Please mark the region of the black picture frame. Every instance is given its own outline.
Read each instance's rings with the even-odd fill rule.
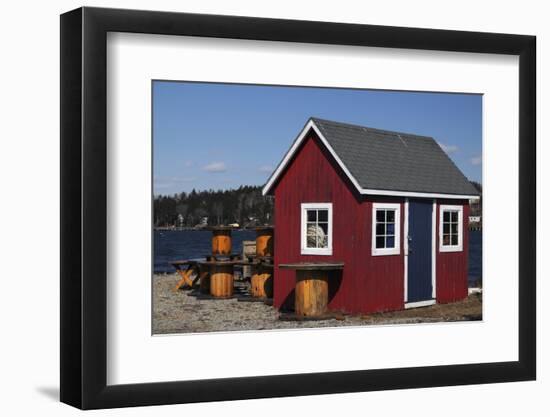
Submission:
[[[536,38],[532,36],[288,20],[96,8],[85,7],[61,15],[61,214],[61,401],[83,409],[105,408],[323,394],[532,380],[536,378],[536,119]],[[107,32],[121,32],[362,46],[517,55],[519,59],[519,335],[519,361],[507,362],[265,376],[108,386],[106,382],[107,368],[106,312],[107,174],[106,47]]]

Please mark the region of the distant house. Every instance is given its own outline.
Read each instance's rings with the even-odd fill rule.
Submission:
[[[475,223],[480,223],[481,221],[481,216],[469,216],[469,218],[468,219],[470,224]]]
[[[274,261],[276,266],[282,263],[344,261],[344,271],[331,275],[329,309],[358,313],[392,310],[456,301],[467,297],[469,199],[477,198],[478,193],[433,138],[387,131],[311,118],[302,130],[263,188],[263,194],[274,195],[275,250]],[[274,287],[274,306],[279,307],[293,307],[294,271],[276,268]]]

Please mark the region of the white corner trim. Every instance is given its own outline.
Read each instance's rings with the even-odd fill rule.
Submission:
[[[470,199],[474,200],[479,199],[479,196],[471,195],[461,195],[438,193],[433,193],[372,189],[362,188],[357,181],[338,156],[332,147],[315,124],[311,118],[306,124],[266,183],[262,190],[262,195],[268,194],[278,178],[288,164],[303,141],[307,136],[307,134],[312,128],[317,135],[349,179],[354,185],[360,194],[371,195],[410,197],[429,198],[464,199]]]
[[[396,255],[400,255],[400,246],[401,232],[400,228],[401,222],[401,203],[372,203],[371,236],[371,255],[375,256]],[[376,249],[376,210],[383,209],[395,210],[395,248],[383,249]]]
[[[436,300],[435,299],[423,301],[407,303],[405,305],[405,309],[424,307],[425,307],[436,304]]]
[[[461,205],[440,205],[439,210],[439,252],[462,252],[463,250],[463,206]],[[443,246],[443,211],[458,211],[458,245],[450,246]]]
[[[438,298],[436,296],[437,293],[436,288],[437,279],[436,274],[436,235],[437,237],[436,230],[437,223],[436,220],[437,206],[437,202],[434,198],[432,206],[432,263],[431,267],[432,273],[432,298],[434,299]]]
[[[332,255],[333,249],[332,250],[333,224],[333,216],[332,203],[301,203],[301,210],[300,239],[301,244],[300,245],[301,249],[300,253],[303,255],[323,255],[327,256]],[[328,248],[307,248],[307,232],[306,228],[307,220],[307,209],[328,209]]]
[[[406,197],[404,204],[404,226],[403,230],[404,230],[403,246],[404,256],[404,303],[407,303],[408,299],[408,267],[409,245],[409,201]]]

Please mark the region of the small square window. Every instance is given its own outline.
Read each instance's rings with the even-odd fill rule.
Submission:
[[[399,242],[399,222],[400,204],[392,203],[373,203],[372,246],[372,255],[392,255],[400,253]]]
[[[463,231],[462,218],[462,206],[456,206],[442,205],[440,208],[440,243],[439,247],[441,252],[455,252],[462,251],[462,235]]]
[[[332,253],[331,225],[332,219],[332,203],[304,203],[302,206],[302,254],[323,255],[328,255]]]

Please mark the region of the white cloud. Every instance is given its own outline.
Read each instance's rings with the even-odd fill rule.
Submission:
[[[442,150],[448,154],[451,154],[457,152],[459,149],[460,148],[456,145],[447,145],[440,142],[438,142],[439,146],[443,149]]]
[[[154,180],[154,188],[170,188],[179,185],[183,183],[187,183],[195,181],[197,179],[194,177],[155,177]]]
[[[473,165],[480,165],[482,162],[482,157],[480,156],[477,156],[470,158],[470,163]]]
[[[263,165],[258,168],[259,172],[264,173],[269,173],[273,172],[274,168],[270,165]]]
[[[188,183],[196,181],[196,177],[154,177],[154,186],[155,194],[164,190],[165,192],[168,190],[181,191],[179,190],[185,186],[183,185]]]
[[[201,168],[205,171],[214,173],[223,172],[227,171],[226,163],[222,162],[213,162]]]

